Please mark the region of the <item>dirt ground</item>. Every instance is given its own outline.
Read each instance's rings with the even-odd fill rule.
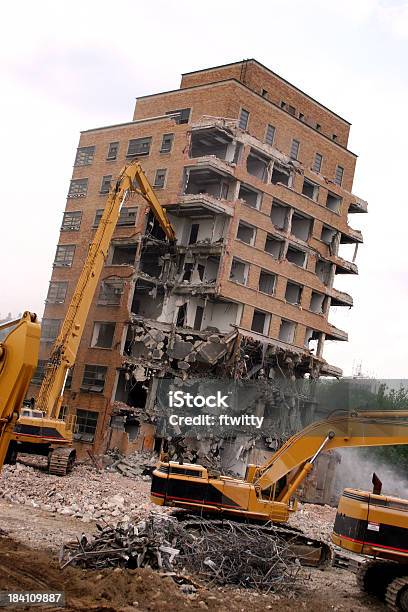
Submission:
[[[91,533],[94,529],[94,523],[84,524],[75,518],[53,514],[39,509],[0,500],[0,590],[64,590],[68,610],[94,610],[127,612],[131,610],[161,611],[166,608],[176,611],[189,610],[202,610],[230,612],[231,608],[245,612],[250,609],[255,612],[275,609],[278,605],[281,611],[292,611],[294,607],[303,610],[321,612],[328,610],[349,611],[380,611],[385,609],[382,605],[360,593],[355,585],[354,575],[347,570],[331,568],[325,570],[303,569],[303,577],[294,593],[283,596],[270,594],[266,595],[247,590],[228,588],[209,587],[197,577],[192,578],[198,591],[192,595],[185,595],[173,580],[149,569],[88,571],[70,567],[60,570],[58,562],[58,552],[63,543],[84,533]]]

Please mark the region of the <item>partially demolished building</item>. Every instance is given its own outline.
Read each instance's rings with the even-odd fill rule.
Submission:
[[[341,371],[322,358],[325,340],[347,341],[347,333],[329,323],[331,306],[352,307],[351,296],[334,288],[337,274],[358,274],[354,260],[362,234],[348,225],[349,213],[366,213],[367,203],[351,193],[356,157],[347,147],[350,124],[255,60],[245,61],[182,75],[180,89],[138,98],[132,122],[87,130],[81,133],[52,273],[42,327],[42,353],[32,387],[41,383],[46,357],[57,334],[109,191],[110,181],[127,161],[139,158],[162,204],[166,207],[177,236],[177,252],[172,251],[139,196],[133,196],[123,208],[81,344],[79,355],[65,392],[65,411],[77,414],[77,441],[81,450],[118,447],[123,451],[159,448],[153,420],[147,417],[154,405],[156,379],[166,376],[184,381],[191,377],[219,376],[240,379],[341,375]],[[343,245],[356,245],[352,261],[341,257]]]

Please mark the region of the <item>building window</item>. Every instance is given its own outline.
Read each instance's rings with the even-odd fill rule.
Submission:
[[[285,295],[285,300],[289,303],[295,305],[300,305],[302,296],[303,286],[296,283],[290,282],[288,281],[286,286]]]
[[[253,317],[251,326],[251,330],[260,334],[267,335],[268,333],[270,322],[270,314],[254,309]]]
[[[64,213],[63,218],[62,226],[61,227],[61,231],[78,231],[80,228],[82,215],[82,211],[76,211],[74,212],[68,212]]]
[[[169,115],[176,115],[172,118],[175,120],[176,124],[187,124],[189,121],[190,116],[191,108],[183,108],[185,109],[180,109],[169,111],[164,114]]]
[[[168,153],[171,151],[174,138],[174,134],[164,134],[162,138],[162,140],[160,152],[163,153]]]
[[[252,246],[254,245],[256,234],[256,228],[244,222],[240,221],[238,226],[236,238],[241,241]]]
[[[296,326],[294,322],[282,319],[279,332],[279,340],[284,341],[282,342],[293,344]]]
[[[250,112],[242,108],[240,112],[238,124],[238,127],[243,130],[246,130],[248,125]]]
[[[167,170],[165,169],[159,169],[156,171],[154,183],[154,188],[163,188],[165,184]]]
[[[45,374],[45,369],[47,364],[47,360],[45,360],[39,359],[37,363],[37,367],[33,375],[31,382],[35,385],[40,385],[42,382],[44,378]]]
[[[286,103],[285,101],[281,101],[280,103],[280,107],[283,109],[286,109]]]
[[[48,303],[60,303],[58,304],[64,303],[67,291],[68,285],[68,281],[57,281],[55,282],[50,282],[47,296],[46,301]]]
[[[318,123],[316,123],[316,129],[317,131],[321,131],[321,125]]]
[[[312,168],[313,171],[319,173],[321,172],[323,157],[321,154],[317,153],[316,152]]]
[[[94,411],[90,411],[81,409],[76,409],[76,431],[74,435],[74,440],[80,440],[86,442],[93,442],[97,426],[98,418],[98,412]]]
[[[95,150],[95,146],[90,146],[86,147],[78,147],[75,160],[75,166],[81,166],[90,164],[93,162]]]
[[[266,132],[265,142],[269,145],[273,145],[275,135],[275,131],[276,131],[274,126],[270,124],[268,124]]]
[[[117,158],[118,153],[119,149],[119,142],[113,142],[109,144],[107,156],[106,160],[116,160]]]
[[[129,157],[145,155],[149,155],[152,137],[145,137],[145,138],[141,138],[129,140],[128,149],[126,157]]]
[[[266,97],[268,95],[268,91],[266,89],[262,89],[261,92],[262,97]]]
[[[332,134],[332,139],[333,141],[337,141],[337,135],[336,134]]]
[[[57,248],[55,258],[53,263],[54,267],[70,267],[73,262],[75,250],[75,245],[58,245]]]
[[[41,323],[41,340],[47,342],[51,342],[55,340],[58,335],[61,322],[61,319],[43,319]]]
[[[81,384],[81,388],[89,391],[102,393],[103,392],[105,381],[106,374],[107,370],[107,366],[94,365],[86,364],[84,370],[83,379]]]
[[[341,186],[343,181],[344,169],[344,168],[338,165],[336,168],[334,181],[337,185]]]
[[[300,142],[294,139],[293,138],[291,145],[290,151],[290,155],[291,159],[297,160],[298,158],[299,149],[300,145]]]
[[[120,212],[119,218],[117,222],[117,226],[134,226],[137,215],[137,207],[133,207],[125,208],[123,207]],[[93,225],[94,228],[98,227],[100,221],[104,212],[103,209],[98,209],[96,212]]]
[[[247,281],[249,265],[235,258],[233,258],[231,266],[230,275],[230,280],[231,280],[237,283],[245,285]]]
[[[68,406],[66,405],[62,405],[64,406],[61,406],[58,416],[58,419],[61,420],[65,420],[68,414]]]
[[[98,305],[115,306],[120,304],[121,299],[124,289],[124,280],[118,277],[106,279],[101,282],[100,290],[98,298]]]
[[[314,200],[315,201],[319,200],[318,199],[319,191],[319,185],[305,178],[303,183],[302,190],[302,194],[309,198]]]
[[[103,176],[100,189],[100,193],[103,194],[109,193],[111,185],[112,175],[107,175]]]
[[[109,322],[95,322],[94,325],[93,332],[91,340],[91,347],[99,348],[103,348],[110,349],[112,346],[115,330],[115,323]]]
[[[304,121],[304,114],[300,112],[299,113],[299,119],[300,121]]]
[[[276,277],[274,274],[261,270],[259,278],[259,282],[258,287],[259,291],[267,294],[271,296],[274,292]]]
[[[287,111],[288,109],[288,113],[294,116],[296,115],[296,110],[294,106],[290,105],[289,104]]]
[[[82,179],[77,179],[71,180],[69,189],[68,198],[81,197],[85,197],[87,194],[88,182],[88,178],[84,178]]]

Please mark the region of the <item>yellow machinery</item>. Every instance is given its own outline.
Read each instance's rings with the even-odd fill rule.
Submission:
[[[375,493],[352,489],[345,489],[339,503],[331,541],[343,549],[369,557],[368,561],[360,566],[356,577],[361,589],[386,601],[390,610],[408,612],[408,500],[380,494],[378,487]]]
[[[137,193],[145,199],[170,243],[175,243],[175,234],[165,210],[161,206],[138,160],[123,168],[119,176],[110,191],[103,214],[88,253],[59,334],[53,347],[46,369],[45,375],[34,407],[24,407],[14,429],[10,446],[10,454],[14,460],[18,452],[48,455],[50,473],[63,475],[72,469],[76,453],[72,445],[74,425],[73,420],[63,420],[59,418],[64,389],[69,370],[73,367],[88,314],[108,251],[113,233],[123,204],[130,193]],[[24,397],[19,396],[17,400],[22,401]]]
[[[262,521],[287,522],[290,511],[296,510],[296,502],[293,498],[300,485],[313,468],[314,461],[322,451],[338,448],[408,444],[408,411],[392,411],[388,412],[362,412],[344,416],[331,417],[326,420],[314,423],[289,439],[263,466],[248,465],[244,480],[212,473],[201,465],[160,461],[153,473],[151,492],[151,501],[158,505],[176,506],[186,508],[194,512],[207,512],[227,515],[232,518]]]
[[[35,314],[26,311],[19,320],[10,321],[0,326],[0,330],[12,328],[4,341],[0,343],[0,471],[3,465],[15,424],[33,374],[37,365],[40,339],[40,325]]]

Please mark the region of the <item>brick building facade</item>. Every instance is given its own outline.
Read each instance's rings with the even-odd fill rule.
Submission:
[[[41,382],[45,361],[57,334],[109,192],[110,181],[130,159],[139,158],[162,204],[166,207],[177,234],[177,254],[172,254],[141,198],[133,195],[123,208],[84,332],[77,360],[65,392],[65,410],[77,416],[78,432],[76,436],[81,451],[92,446],[98,452],[117,445],[123,450],[154,447],[154,424],[140,415],[154,403],[155,378],[162,376],[187,377],[205,372],[237,377],[341,375],[341,371],[323,360],[324,340],[347,341],[347,333],[329,323],[331,306],[352,306],[352,296],[335,289],[336,274],[357,274],[357,264],[340,256],[341,245],[362,243],[361,233],[348,225],[349,214],[367,212],[367,203],[351,193],[357,156],[347,149],[349,123],[256,61],[250,60],[183,74],[180,89],[138,98],[132,122],[87,130],[81,133],[44,313],[40,360],[31,391]]]

